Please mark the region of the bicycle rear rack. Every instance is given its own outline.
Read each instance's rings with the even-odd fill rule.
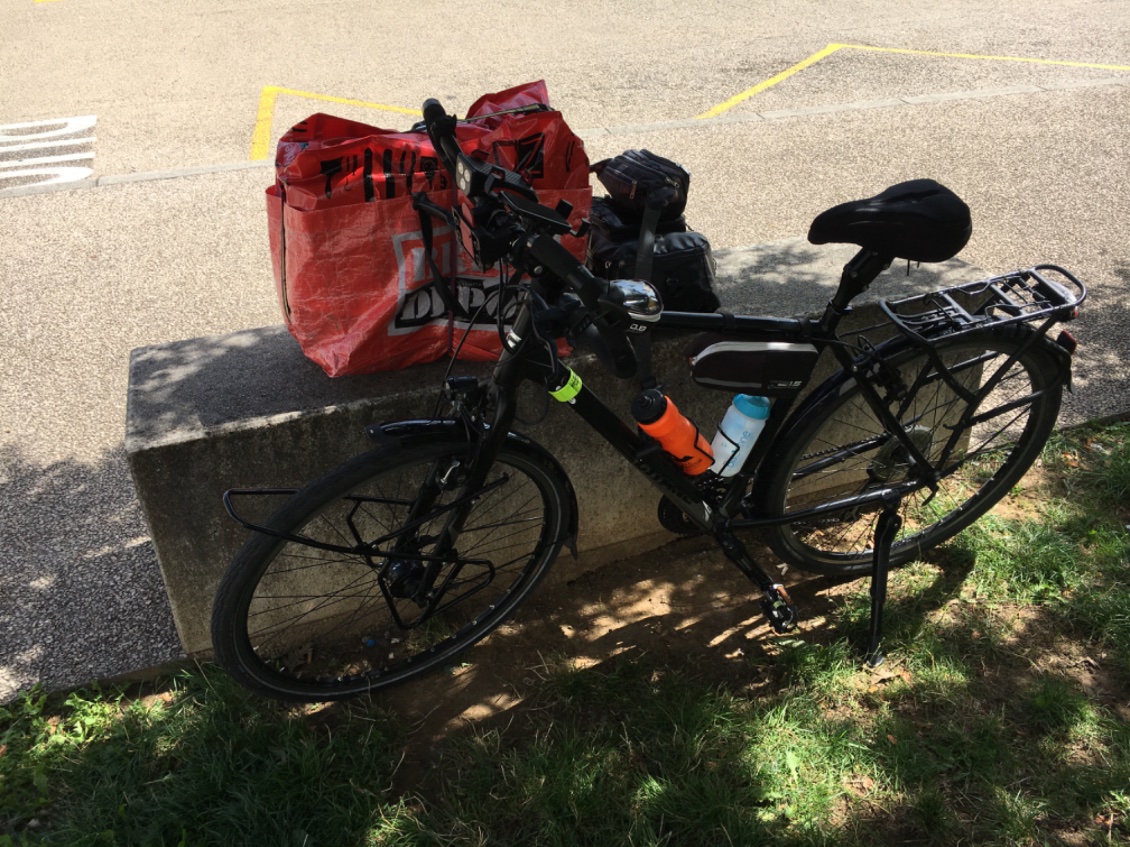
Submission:
[[[1044,330],[1054,322],[1073,319],[1087,294],[1086,287],[1071,273],[1056,265],[1042,264],[1032,268],[899,300],[879,300],[880,308],[901,333],[918,343],[944,336],[965,334],[988,326],[999,327],[1047,318]]]

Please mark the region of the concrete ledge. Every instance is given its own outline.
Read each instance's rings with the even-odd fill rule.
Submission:
[[[298,487],[349,457],[371,448],[363,429],[373,422],[431,416],[446,363],[436,363],[392,373],[331,379],[305,357],[284,327],[276,326],[137,349],[131,355],[126,440],[128,462],[155,547],[181,640],[189,656],[210,651],[209,614],[218,579],[248,534],[225,515],[220,497],[230,487]],[[572,478],[580,504],[580,561],[573,566],[565,556],[556,567],[594,568],[606,562],[659,547],[673,537],[658,525],[655,511],[658,495],[642,475],[636,474],[568,410],[553,403],[542,420],[521,429],[554,452]],[[855,251],[850,247],[815,247],[796,239],[718,252],[719,293],[726,309],[739,313],[788,316],[821,310],[838,283],[840,269]],[[731,399],[728,393],[703,390],[692,383],[682,353],[686,339],[669,337],[655,344],[655,369],[681,408],[711,432]],[[863,305],[880,297],[895,297],[967,281],[985,274],[963,262],[955,261],[905,273],[905,266],[891,268],[860,301],[851,321],[863,327],[877,322],[877,310]],[[625,418],[635,386],[607,375],[586,356],[573,363],[592,389]],[[519,414],[535,420],[546,406],[544,397],[530,385]],[[457,362],[457,373],[486,373],[489,367]],[[812,386],[832,369],[824,360]]]

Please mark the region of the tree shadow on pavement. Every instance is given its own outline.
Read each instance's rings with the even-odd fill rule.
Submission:
[[[17,446],[0,447],[0,537],[4,537],[4,560],[0,572],[0,703],[9,700],[18,690],[39,683],[54,690],[157,665],[182,657],[158,566],[136,499],[121,447],[106,453],[92,464],[74,460],[43,464],[30,460]]]

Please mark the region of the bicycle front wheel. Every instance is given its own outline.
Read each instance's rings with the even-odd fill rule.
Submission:
[[[1016,357],[1033,332],[1023,327],[1008,333],[983,333],[938,342],[935,350],[961,387],[975,394],[992,387],[974,407],[961,396],[921,350],[908,349],[891,356],[887,383],[895,372],[907,391],[901,399],[889,399],[889,409],[941,478],[935,491],[923,485],[905,496],[900,513],[904,523],[892,547],[891,565],[906,563],[965,528],[998,502],[1024,474],[1038,456],[1055,423],[1061,400],[1063,371],[1046,339],[1039,339]],[[783,452],[767,482],[762,507],[772,514],[795,511],[916,479],[908,449],[886,430],[854,380],[848,380],[783,438]],[[767,541],[780,557],[802,569],[832,575],[861,575],[871,569],[878,506],[848,510],[769,530]]]
[[[405,447],[379,448],[344,464],[300,491],[271,518],[266,528],[286,538],[260,533],[251,538],[230,565],[217,592],[212,621],[213,642],[218,660],[238,682],[258,693],[286,701],[332,700],[384,688],[444,665],[501,624],[541,580],[561,549],[571,524],[572,499],[563,476],[545,453],[510,439],[476,492],[463,492],[465,473],[474,460],[474,446],[464,439],[438,433]],[[440,538],[452,532],[452,521],[459,525],[453,543],[439,550]]]

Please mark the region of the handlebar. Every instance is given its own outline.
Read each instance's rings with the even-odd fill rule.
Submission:
[[[546,207],[535,207],[548,215],[523,214],[522,205],[511,202],[505,206],[524,220],[521,236],[514,241],[515,253],[530,257],[535,265],[531,270],[545,282],[544,271],[575,291],[591,318],[601,343],[595,346],[597,354],[617,378],[632,378],[638,371],[635,351],[622,327],[627,315],[622,306],[607,299],[608,283],[596,277],[574,256],[554,238],[539,231],[538,221],[560,216]],[[458,143],[455,132],[456,118],[448,114],[436,98],[424,101],[422,110],[425,129],[437,154],[454,181],[458,182],[456,164],[464,154]],[[507,175],[500,185],[505,188],[511,181]]]
[[[627,316],[620,305],[607,299],[608,283],[596,277],[557,241],[545,235],[537,235],[528,242],[528,253],[538,262],[575,291],[592,317],[593,324],[606,350],[596,350],[599,356],[603,351],[607,357],[605,362],[616,377],[624,379],[633,377],[636,373],[638,365],[635,351],[622,327],[617,325]]]

